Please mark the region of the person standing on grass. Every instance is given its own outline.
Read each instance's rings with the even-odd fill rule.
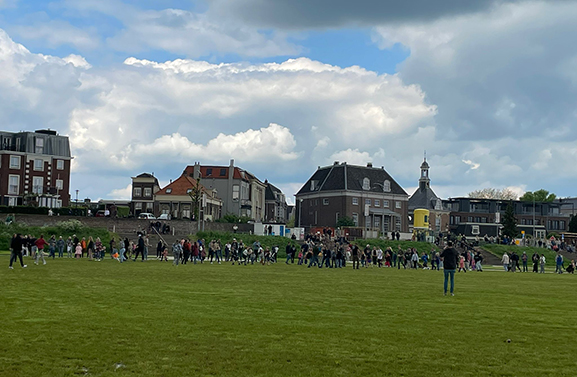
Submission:
[[[138,243],[135,251],[135,255],[133,261],[136,261],[138,257],[139,253],[141,256],[141,260],[144,261],[144,251],[145,243],[141,233],[140,235],[139,233]]]
[[[359,249],[357,245],[353,245],[352,250],[352,261],[353,269],[359,269]],[[355,266],[356,264],[356,268]]]
[[[533,271],[534,273],[538,273],[538,267],[540,258],[538,253],[536,251],[532,256],[533,267]]]
[[[22,251],[23,241],[20,233],[14,235],[11,241],[10,250],[11,248],[11,255],[10,260],[9,269],[13,269],[12,264],[13,266],[13,262],[19,259],[22,268],[26,268],[27,266],[28,265],[24,265],[23,260]]]
[[[526,252],[523,252],[523,254],[521,258],[522,260],[523,269],[522,272],[528,272],[527,264],[528,260],[528,256],[527,256]]]
[[[73,241],[71,237],[68,237],[66,244],[67,252],[67,256],[68,258],[72,258],[75,250],[72,248],[74,248]]]
[[[507,253],[505,252],[502,257],[502,261],[501,261],[503,265],[505,272],[508,272],[509,268],[509,265],[510,259]]]
[[[45,264],[46,266],[46,261],[44,257],[44,248],[47,244],[46,240],[45,240],[43,235],[40,235],[40,238],[35,241],[35,245],[37,248],[35,263],[37,265],[39,261],[40,258],[42,258],[44,266]]]
[[[58,251],[58,257],[61,258],[64,256],[64,252],[65,242],[62,237],[63,236],[59,236],[59,238],[56,242],[56,247]]]
[[[558,252],[555,260],[556,262],[556,268],[555,273],[562,274],[563,256],[559,253]]]
[[[49,240],[49,257],[55,258],[56,248],[56,240],[54,235],[52,235]]]
[[[447,293],[447,288],[449,277],[450,279],[450,292],[451,296],[454,296],[454,278],[457,266],[457,259],[459,255],[457,251],[453,247],[452,241],[447,241],[447,247],[443,251],[440,256],[442,258],[444,267],[444,295],[448,294]]]
[[[477,252],[474,258],[475,262],[476,270],[477,272],[481,272],[483,271],[482,266],[483,257],[480,252]]]
[[[178,266],[182,251],[182,247],[180,242],[177,240],[175,240],[172,246],[173,256],[174,256],[174,260],[173,264],[177,266]]]
[[[75,255],[76,259],[78,259],[82,258],[82,247],[80,243],[79,242],[76,246],[75,251]]]
[[[545,273],[545,269],[546,259],[544,255],[545,254],[541,254],[541,256],[539,260],[540,262],[540,273]]]

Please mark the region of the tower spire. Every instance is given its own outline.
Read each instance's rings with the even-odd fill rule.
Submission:
[[[426,160],[426,150],[424,153],[424,160],[420,168],[421,169],[421,173],[419,181],[419,188],[423,190],[424,189],[428,188],[430,186],[429,171],[429,165]]]

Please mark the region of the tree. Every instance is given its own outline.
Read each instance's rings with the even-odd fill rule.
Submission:
[[[569,232],[577,233],[577,216],[571,216],[571,219],[569,223]]]
[[[483,188],[485,189],[477,190],[473,191],[468,194],[469,198],[486,199],[512,200],[517,200],[518,196],[514,191],[508,188],[499,189],[493,188]]]
[[[507,206],[505,213],[501,222],[503,226],[502,233],[503,235],[511,238],[515,238],[518,234],[517,223],[514,212],[513,202],[510,201]]]
[[[203,188],[200,183],[200,178],[198,178],[197,177],[195,186],[191,188],[188,194],[190,197],[192,202],[193,208],[193,213],[191,217],[191,219],[199,220],[199,209],[204,192]]]
[[[352,218],[345,216],[341,216],[336,223],[336,226],[339,227],[343,227],[354,226],[355,224]]]
[[[529,202],[552,202],[556,199],[556,195],[553,193],[549,193],[549,191],[542,189],[532,192],[529,191],[519,198],[519,200]]]

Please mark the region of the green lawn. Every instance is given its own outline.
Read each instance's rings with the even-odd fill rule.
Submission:
[[[359,376],[363,375],[516,376],[575,375],[574,337],[576,328],[572,316],[577,310],[576,275],[509,274],[497,272],[456,274],[456,297],[442,296],[442,272],[387,269],[340,270],[312,269],[281,263],[271,266],[189,265],[176,267],[169,263],[156,261],[119,263],[115,261],[91,262],[84,260],[49,260],[47,266],[34,266],[28,258],[28,269],[7,270],[8,257],[0,256],[1,316],[0,339],[0,376],[253,376]]]

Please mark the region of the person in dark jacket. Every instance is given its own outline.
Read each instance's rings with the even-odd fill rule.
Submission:
[[[447,293],[447,288],[449,277],[450,279],[450,290],[451,296],[454,296],[454,278],[457,266],[457,259],[459,256],[458,252],[454,249],[452,241],[447,242],[447,246],[440,255],[443,261],[444,271],[444,295],[448,294]]]
[[[11,256],[10,260],[9,269],[13,269],[12,265],[15,260],[16,262],[17,258],[18,258],[22,267],[22,268],[26,268],[28,266],[23,264],[22,249],[23,241],[21,237],[21,234],[15,234],[12,239],[10,248],[11,250]]]
[[[144,251],[145,245],[143,237],[139,234],[138,244],[137,245],[135,255],[133,260],[136,261],[140,252],[141,255],[141,260],[144,261]]]

